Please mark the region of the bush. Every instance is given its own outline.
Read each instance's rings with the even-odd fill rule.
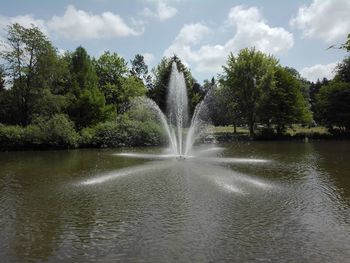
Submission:
[[[24,128],[19,126],[9,126],[0,124],[0,146],[2,149],[6,149],[19,148],[23,147],[24,142],[23,139],[24,132]]]
[[[99,147],[112,147],[125,146],[124,142],[126,141],[127,136],[126,132],[120,129],[116,122],[107,122],[103,123],[100,123],[94,127],[94,134],[92,138],[92,145]]]
[[[130,120],[127,118],[123,117],[114,122],[108,122],[100,123],[93,127],[86,128],[81,131],[81,140],[80,142],[82,146],[104,147],[138,146],[144,146],[159,145],[165,142],[164,135],[161,127],[156,123],[151,121],[145,122]]]
[[[164,135],[162,129],[157,123],[149,121],[148,122],[130,121],[128,124],[127,131],[129,135],[128,140],[129,138],[128,145],[133,146],[144,146],[159,145],[165,142],[164,137]]]
[[[79,136],[75,130],[73,122],[69,120],[67,116],[63,114],[55,114],[51,119],[46,122],[40,122],[39,125],[41,131],[44,135],[44,143],[50,146],[57,148],[75,148],[78,146],[78,142]]]
[[[32,148],[37,148],[41,146],[41,145],[45,143],[45,134],[43,130],[38,126],[36,125],[30,125],[25,128],[24,127],[24,131],[23,138],[24,146]]]
[[[165,136],[164,132],[158,123],[151,121],[147,121],[143,122],[139,121],[131,120],[124,116],[120,117],[117,121],[100,123],[95,126],[86,128],[80,131],[80,135],[75,131],[73,122],[69,120],[67,116],[62,114],[55,114],[51,119],[47,119],[40,117],[35,120],[34,123],[26,127],[0,125],[0,148],[5,150],[10,149],[36,149],[59,148],[74,148],[79,146],[86,147],[102,147],[143,146],[159,145],[165,143]]]

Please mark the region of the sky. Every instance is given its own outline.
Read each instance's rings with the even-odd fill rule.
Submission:
[[[235,56],[242,48],[253,47],[265,53],[274,55],[279,60],[281,65],[295,68],[308,80],[315,81],[324,77],[333,78],[335,66],[346,56],[346,51],[337,49],[328,49],[329,46],[344,43],[350,31],[350,0],[238,0],[92,0],[76,1],[62,0],[58,1],[36,0],[0,0],[0,42],[6,38],[5,29],[7,25],[16,22],[26,26],[33,24],[41,29],[46,34],[60,52],[73,51],[81,44],[91,56],[97,57],[107,50],[117,53],[129,62],[137,54],[142,54],[150,68],[158,64],[163,56],[171,56],[175,54],[190,68],[195,79],[200,82],[222,73],[222,67],[231,51]]]

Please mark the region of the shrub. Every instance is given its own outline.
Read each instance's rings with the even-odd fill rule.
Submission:
[[[23,147],[23,140],[24,128],[19,126],[9,126],[0,124],[0,147],[3,149],[19,148]]]
[[[36,148],[42,145],[45,141],[45,134],[44,132],[39,126],[35,125],[30,125],[24,128],[23,140],[24,144],[25,147]]]
[[[67,116],[63,114],[56,114],[48,121],[41,127],[45,135],[45,143],[51,146],[63,148],[75,148],[78,146],[78,142],[79,136],[75,130],[73,122],[69,120]]]
[[[157,145],[161,144],[165,142],[164,134],[161,128],[157,123],[149,121],[147,122],[143,122],[131,120],[125,117],[121,117],[115,122],[110,122],[112,121],[97,124],[96,126],[88,128],[82,130],[81,135],[81,144],[86,146],[105,147],[137,146],[144,146]]]
[[[49,119],[44,118],[40,117],[35,120],[34,125],[26,126],[28,137],[27,142],[33,146],[37,145],[46,146],[54,148],[76,148],[78,145],[79,136],[74,128],[74,124],[66,115],[62,114],[55,114]]]
[[[92,145],[99,147],[112,147],[125,146],[124,142],[126,141],[127,136],[126,131],[124,131],[118,126],[116,122],[107,122],[103,123],[100,123],[94,127],[94,134],[92,140]]]

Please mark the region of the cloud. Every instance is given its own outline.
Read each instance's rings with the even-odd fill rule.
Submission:
[[[107,38],[118,37],[137,36],[143,33],[137,31],[126,24],[120,16],[111,12],[105,12],[98,15],[86,12],[82,10],[78,10],[73,6],[69,4],[63,16],[53,16],[47,24],[50,32],[57,34],[65,38],[76,40],[85,39],[90,39]]]
[[[32,26],[33,25],[37,27],[43,32],[46,34],[47,34],[47,28],[44,20],[38,19],[34,19],[36,18],[32,15],[28,14],[27,15],[15,16],[14,17],[0,16],[0,31],[3,31],[6,27],[7,26],[16,23],[18,23],[24,27],[26,27],[27,28]]]
[[[271,27],[263,17],[259,9],[252,7],[248,8],[241,6],[235,6],[229,11],[225,25],[229,30],[236,29],[231,39],[223,43],[219,43],[215,45],[204,45],[198,46],[202,39],[211,32],[219,31],[221,28],[215,29],[211,29],[201,23],[192,24],[183,26],[171,45],[165,50],[164,55],[169,56],[176,54],[188,64],[192,63],[197,71],[217,73],[225,63],[229,52],[237,53],[242,48],[255,46],[259,50],[266,53],[275,54],[287,51],[294,45],[293,34],[280,27]]]
[[[339,62],[332,62],[334,63],[324,64],[317,64],[310,67],[304,67],[300,72],[302,77],[306,78],[307,80],[315,82],[317,79],[321,79],[320,80],[324,78],[331,79],[333,78],[335,74],[334,70],[338,63]]]
[[[350,0],[315,0],[308,6],[304,6],[300,7],[296,16],[290,20],[290,25],[301,30],[304,36],[311,38],[317,38],[321,39],[327,43],[333,43],[339,41],[345,41],[347,35],[350,31],[349,15],[350,13]]]
[[[173,7],[166,4],[165,2],[161,1],[157,1],[156,4],[156,10],[152,11],[150,8],[146,7],[141,13],[144,17],[155,18],[161,21],[164,21],[169,19],[173,17],[178,13],[177,9]]]
[[[148,66],[152,65],[153,61],[154,63],[155,58],[153,54],[149,53],[143,53],[144,61]]]

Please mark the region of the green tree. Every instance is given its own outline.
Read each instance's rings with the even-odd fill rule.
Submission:
[[[185,80],[189,102],[189,109],[191,114],[193,112],[197,104],[201,99],[202,95],[199,94],[200,90],[190,71],[181,61],[177,56],[173,56],[175,57],[169,58],[163,57],[160,63],[153,69],[154,81],[152,87],[148,91],[148,96],[155,101],[163,112],[166,112],[166,107],[167,89],[170,78],[172,66],[172,63],[175,62],[179,71],[183,72]]]
[[[342,62],[338,63],[338,64],[336,68],[336,74],[334,78],[335,81],[342,82],[350,82],[350,56],[348,56],[344,58]]]
[[[129,61],[131,62],[131,68],[130,72],[132,76],[134,76],[138,78],[143,82],[146,87],[151,87],[151,80],[152,82],[151,76],[150,76],[148,71],[148,67],[144,60],[144,56],[140,54],[136,54],[133,60]]]
[[[317,115],[321,122],[326,125],[331,129],[336,128],[346,132],[350,132],[350,57],[348,56],[343,59],[343,61],[337,65],[336,69],[336,73],[334,79],[330,81],[325,83],[321,87],[318,94],[316,96],[316,103]],[[350,36],[348,36],[348,41],[342,46],[349,51],[349,42]]]
[[[79,130],[85,127],[93,125],[111,118],[114,116],[114,107],[105,105],[105,99],[102,93],[96,88],[89,88],[91,89],[86,89],[82,91],[80,95],[74,102],[70,107],[70,111],[69,109],[71,119],[74,121],[76,126]]]
[[[104,94],[98,89],[98,79],[90,57],[87,53],[84,48],[79,46],[71,56],[70,67],[71,84],[70,93],[70,104],[68,107],[68,112],[70,117],[75,123],[78,129],[81,129],[90,125],[93,125],[101,121],[104,121],[114,116],[114,106],[106,106]]]
[[[116,53],[110,53],[109,51],[105,51],[97,60],[94,60],[94,66],[99,79],[99,86],[101,90],[110,90],[105,88],[106,85],[113,85],[116,90],[121,86],[122,80],[127,74],[128,70],[126,61]],[[108,103],[114,103],[114,102],[110,93],[105,94]]]
[[[237,103],[237,106],[240,110],[249,127],[250,135],[254,136],[254,127],[259,118],[261,107],[267,98],[268,91],[274,84],[274,71],[277,61],[274,57],[266,55],[259,51],[255,50],[255,48],[249,49],[246,48],[240,51],[236,58],[231,52],[228,58],[227,64],[224,68],[224,74],[223,76],[225,85],[230,89],[230,98]]]
[[[347,39],[347,41],[343,44],[342,44],[341,48],[346,49],[349,53],[350,51],[350,34],[348,34]]]
[[[145,86],[142,81],[138,78],[134,76],[130,76],[128,77],[123,79],[120,91],[118,92],[118,96],[117,98],[119,103],[118,112],[123,113],[128,109],[130,101],[134,98],[139,96],[143,96],[146,94],[147,90]]]
[[[98,79],[91,60],[85,49],[80,46],[72,54],[70,63],[71,85],[71,89],[75,95],[79,95],[81,91],[87,89],[96,88],[98,83]]]
[[[128,70],[126,61],[115,53],[105,52],[99,59],[94,62],[95,67],[99,78],[99,87],[103,92],[105,96],[107,104],[113,104],[117,109],[118,113],[123,113],[127,108],[128,104],[133,97],[142,96],[146,94],[146,88],[141,79],[131,74],[131,76],[128,76]]]
[[[263,108],[262,112],[268,125],[274,124],[276,127],[277,134],[281,134],[285,131],[287,127],[294,123],[311,123],[312,116],[301,90],[301,81],[297,79],[296,75],[292,73],[287,67],[287,69],[277,65],[274,75],[274,79],[275,85],[271,86],[268,92],[268,97]]]
[[[45,63],[55,59],[56,55],[56,51],[51,44],[45,35],[36,27],[25,28],[17,23],[7,26],[7,36],[5,48],[0,54],[1,58],[5,60],[6,64],[7,74],[12,82],[13,104],[15,104],[20,118],[18,121],[21,125],[26,125],[29,123],[34,105],[39,98],[40,91],[50,79],[50,76],[45,75],[50,72],[52,63]]]
[[[322,122],[330,128],[334,128],[334,126],[339,128],[346,132],[350,132],[350,83],[344,82],[331,81],[328,85],[322,86],[318,95],[317,96],[317,105]]]
[[[0,93],[4,91],[5,89],[5,71],[1,65],[0,66]]]

